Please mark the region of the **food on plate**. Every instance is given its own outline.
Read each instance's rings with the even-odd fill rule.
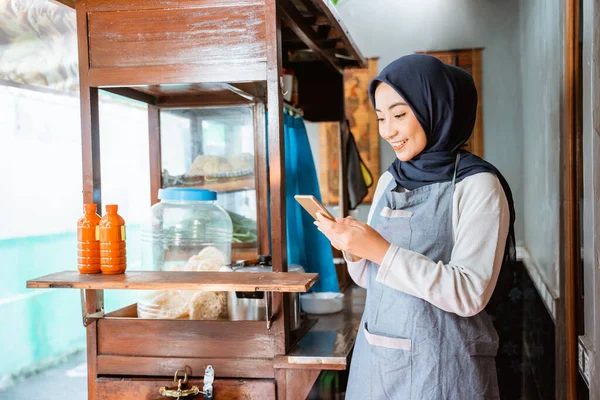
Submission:
[[[143,318],[207,320],[223,319],[227,317],[227,310],[226,293],[221,292],[179,290],[162,290],[154,292],[153,296],[149,301],[138,304],[138,317]],[[219,271],[227,264],[226,255],[214,247],[210,246],[205,248],[196,255],[192,256],[184,266],[180,264],[172,266],[169,270],[174,271]]]
[[[229,157],[228,161],[232,168],[232,171],[240,171],[245,170],[250,171],[254,171],[254,155],[250,153],[242,153],[237,155]]]
[[[193,295],[189,303],[189,318],[196,320],[213,320],[225,318],[227,313],[226,293],[222,292],[217,292],[199,291]]]
[[[250,153],[241,153],[228,157],[224,157],[212,155],[199,155],[195,158],[190,167],[184,174],[185,177],[210,176],[217,177],[228,177],[242,175],[248,175],[254,173],[254,155]]]
[[[187,176],[198,176],[211,175],[216,174],[222,172],[231,171],[232,168],[229,162],[226,158],[217,156],[209,155],[198,155],[194,160],[189,168],[184,175]]]

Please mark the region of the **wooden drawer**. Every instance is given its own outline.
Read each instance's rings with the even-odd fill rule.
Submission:
[[[274,346],[272,332],[267,330],[265,321],[229,321],[225,320],[213,321],[183,320],[138,319],[136,305],[132,305],[108,314],[104,318],[99,320],[97,328],[98,355],[145,357],[169,357],[188,358],[192,357],[211,358],[274,358]]]
[[[270,358],[274,357],[273,338],[264,321],[201,321],[179,320],[156,320],[107,318],[98,321],[98,355],[109,355],[153,357],[180,357],[229,358],[233,357],[254,358]]]
[[[174,383],[172,379],[149,378],[145,379],[139,378],[135,379],[131,378],[98,378],[96,381],[96,396],[97,400],[118,400],[125,399],[148,400],[168,399],[160,395],[159,390],[162,386],[173,387]],[[261,380],[215,379],[213,386],[213,400],[222,400],[231,399],[264,400],[275,399],[276,397],[274,380]],[[183,389],[190,388],[195,385],[202,389],[203,383],[202,379],[190,379]],[[189,400],[200,400],[205,398],[201,395],[182,397],[182,399]]]
[[[143,319],[137,318],[137,308],[134,304],[110,313],[97,322],[97,371],[99,375],[138,376],[169,376],[177,370],[185,370],[191,375],[198,375],[208,364],[213,365],[217,378],[274,378],[273,366],[274,348],[272,332],[267,330],[265,321],[206,321]]]

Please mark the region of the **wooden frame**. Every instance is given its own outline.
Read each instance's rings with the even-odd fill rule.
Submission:
[[[578,68],[579,6],[578,0],[567,0],[564,4],[564,72],[563,107],[564,115],[563,138],[564,144],[563,161],[564,165],[563,188],[564,196],[562,212],[563,227],[562,231],[564,247],[564,266],[559,273],[560,285],[560,300],[558,305],[556,323],[556,399],[566,398],[572,400],[577,398],[576,376],[577,372],[576,300],[576,275],[575,271],[578,267],[580,250],[579,239],[579,220],[577,166],[577,145],[576,141],[577,115],[576,111],[578,94],[576,76]]]
[[[600,342],[599,315],[600,293],[598,289],[600,285],[599,261],[597,255],[600,248],[600,203],[598,199],[600,192],[600,138],[598,134],[600,119],[600,4],[592,0],[584,0],[581,12],[583,16],[582,39],[582,104],[581,113],[583,125],[582,134],[582,168],[583,210],[581,223],[583,230],[582,243],[583,284],[585,295],[583,301],[584,329],[578,339],[578,369],[589,389],[589,399],[600,399],[600,386],[598,366],[600,366]]]

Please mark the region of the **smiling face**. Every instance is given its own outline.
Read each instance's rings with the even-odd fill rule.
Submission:
[[[381,137],[385,139],[391,145],[395,152],[397,158],[401,161],[405,162],[410,160],[422,152],[425,148],[427,144],[427,138],[425,132],[410,108],[398,93],[388,84],[381,82],[377,87],[374,94],[375,102],[375,110],[377,114],[379,131]]]

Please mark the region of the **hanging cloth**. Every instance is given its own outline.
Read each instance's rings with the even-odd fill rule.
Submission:
[[[346,152],[347,184],[349,199],[349,208],[354,209],[359,205],[368,194],[368,190],[373,184],[373,180],[372,175],[363,161],[361,157],[353,135],[350,129],[348,121],[343,125],[342,136],[344,140]]]

